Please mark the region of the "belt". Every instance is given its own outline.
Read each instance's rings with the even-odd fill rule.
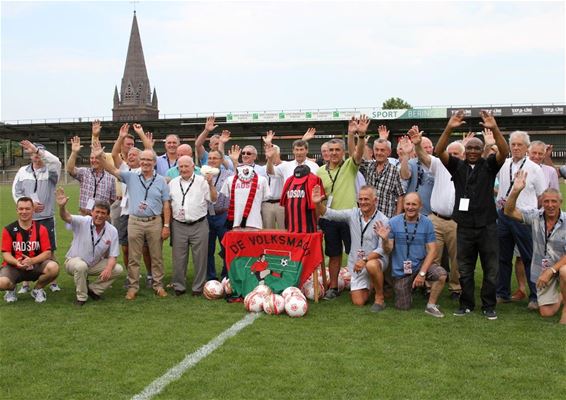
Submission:
[[[448,221],[453,220],[451,219],[453,218],[444,216],[432,211],[432,215],[433,214],[436,216],[440,218]]]
[[[189,222],[185,222],[179,221],[175,219],[174,220],[175,222],[190,226],[203,221],[206,217],[207,216],[204,216],[196,220]]]
[[[279,203],[280,201],[280,199],[270,199],[272,200],[267,200],[263,202],[274,204],[275,203]]]
[[[158,218],[160,218],[160,216],[143,217],[139,217],[134,215],[130,215],[130,218],[132,218],[139,221],[144,222],[152,221]]]

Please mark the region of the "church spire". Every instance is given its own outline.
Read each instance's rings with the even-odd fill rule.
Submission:
[[[113,120],[137,120],[158,119],[158,105],[156,100],[152,102],[152,95],[144,57],[136,13],[134,12],[129,43],[123,77],[122,77],[120,93],[118,104],[116,104],[116,92],[114,97]]]

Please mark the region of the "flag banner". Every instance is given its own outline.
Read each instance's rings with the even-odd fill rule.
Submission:
[[[245,296],[250,292],[261,282],[267,285],[276,293],[280,293],[288,287],[293,286],[301,287],[313,272],[322,262],[322,233],[291,233],[283,231],[261,230],[248,231],[240,230],[234,230],[226,233],[223,239],[225,249],[228,274],[234,294],[238,296]]]

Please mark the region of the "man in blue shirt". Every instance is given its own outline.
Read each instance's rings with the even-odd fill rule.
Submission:
[[[391,261],[392,275],[394,279],[395,307],[402,310],[408,310],[412,304],[412,289],[423,286],[426,281],[432,282],[431,291],[428,303],[425,309],[425,313],[438,318],[444,317],[437,304],[437,300],[444,286],[447,275],[446,271],[434,262],[436,251],[436,242],[433,225],[429,218],[419,213],[422,205],[419,195],[413,192],[405,195],[403,202],[405,212],[390,219],[388,228],[378,223],[378,234],[382,237],[384,250],[392,255]]]

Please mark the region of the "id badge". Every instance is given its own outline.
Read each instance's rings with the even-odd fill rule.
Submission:
[[[32,195],[30,196],[34,204],[40,203],[40,201],[37,193],[32,193],[34,194],[30,194]]]
[[[327,208],[331,208],[332,201],[333,199],[333,195],[329,195],[331,196],[328,196],[326,206]]]
[[[357,259],[359,260],[363,259],[366,255],[365,251],[362,249],[358,249],[357,252]]]
[[[87,210],[92,210],[94,206],[95,202],[96,201],[92,198],[91,198],[89,199],[88,199],[86,207]]]
[[[552,265],[549,259],[545,258],[543,258],[541,263],[542,271],[544,271],[550,268]]]
[[[502,198],[497,201],[497,208],[503,209],[505,205],[506,201],[506,199]]]
[[[459,211],[468,211],[469,209],[469,205],[470,199],[468,198],[461,198],[460,200],[459,207]]]
[[[412,261],[410,260],[406,260],[404,261],[403,262],[403,267],[404,273],[405,275],[409,275],[412,274]]]
[[[183,222],[185,221],[185,210],[182,208],[181,207],[177,213],[176,218],[176,219]]]
[[[128,202],[128,197],[127,195],[123,197],[121,201],[120,206],[123,208],[127,208]]]
[[[148,205],[146,201],[142,201],[140,202],[138,207],[140,211],[145,211]]]

